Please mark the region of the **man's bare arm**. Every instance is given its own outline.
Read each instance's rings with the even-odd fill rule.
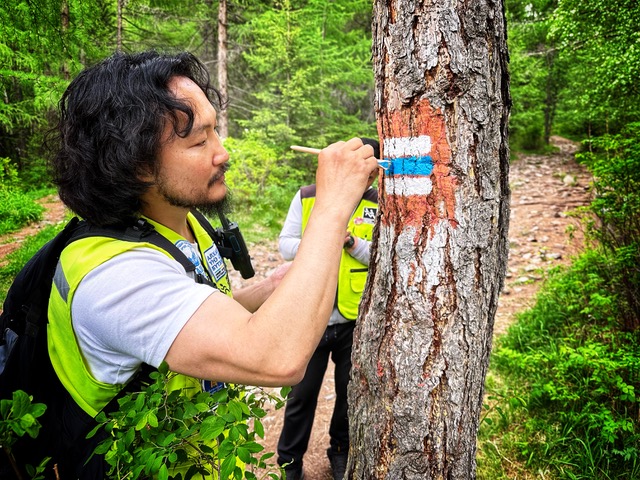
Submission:
[[[308,361],[325,329],[333,306],[336,289],[339,263],[347,223],[367,184],[369,175],[378,167],[371,146],[363,146],[360,138],[330,145],[320,153],[318,170],[316,176],[316,200],[295,260],[279,285],[253,314],[236,301],[221,294],[213,293],[201,306],[187,323],[175,340],[166,357],[172,370],[201,378],[246,384],[272,386],[295,384],[302,378]]]

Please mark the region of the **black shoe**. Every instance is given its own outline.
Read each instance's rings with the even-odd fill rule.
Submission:
[[[284,469],[285,475],[283,479],[284,480],[304,480],[305,478],[304,470],[300,467],[292,468],[292,466]]]
[[[348,453],[336,453],[331,451],[331,449],[328,449],[327,452],[331,466],[334,480],[343,480],[346,470],[347,463],[348,457]]]

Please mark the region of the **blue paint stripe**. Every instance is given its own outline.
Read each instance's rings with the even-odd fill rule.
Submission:
[[[388,175],[407,175],[426,176],[431,174],[433,170],[433,161],[431,156],[411,156],[410,157],[392,158],[384,158],[384,162],[383,167],[388,167],[384,174]]]

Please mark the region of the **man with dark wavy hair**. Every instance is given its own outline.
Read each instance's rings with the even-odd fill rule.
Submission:
[[[79,74],[71,83],[60,101],[59,148],[53,160],[54,176],[63,203],[90,224],[102,227],[130,225],[142,218],[196,262],[196,271],[209,278],[209,284],[198,283],[165,250],[151,244],[100,237],[83,238],[68,245],[60,258],[49,305],[49,353],[57,375],[77,406],[92,418],[145,364],[157,367],[165,360],[171,371],[190,379],[267,386],[298,384],[328,322],[333,306],[347,223],[377,165],[372,148],[357,138],[332,144],[321,151],[318,160],[315,203],[294,261],[264,280],[231,294],[226,268],[215,244],[192,215],[192,209],[211,212],[223,206],[227,193],[224,177],[229,156],[215,130],[220,97],[211,86],[205,66],[189,53],[167,55],[151,51],[137,54],[118,53]],[[73,474],[75,478],[100,478],[81,465]]]

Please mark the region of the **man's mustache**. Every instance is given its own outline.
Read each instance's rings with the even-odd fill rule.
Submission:
[[[221,180],[224,175],[226,171],[228,171],[229,167],[228,163],[224,163],[220,168],[219,172],[210,179],[208,186],[210,187],[217,183]]]

